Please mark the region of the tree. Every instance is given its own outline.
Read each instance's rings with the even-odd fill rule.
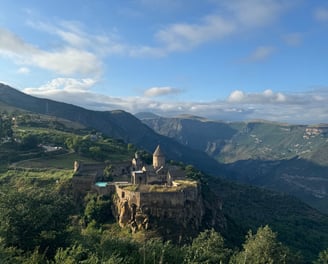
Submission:
[[[113,263],[117,264],[122,263],[126,264],[143,263],[139,261],[141,257],[138,251],[139,246],[134,240],[128,239],[116,238],[110,235],[111,236],[103,236],[100,243],[96,247],[94,251],[97,252],[98,257],[100,255],[102,260],[107,261],[101,263]]]
[[[103,160],[105,156],[100,146],[91,146],[90,148],[89,146],[88,152],[89,156],[96,160]]]
[[[97,224],[101,224],[104,223],[109,222],[114,219],[112,214],[111,207],[111,200],[108,198],[104,196],[90,195],[91,196],[87,196],[88,201],[85,208],[84,214],[86,218],[87,222],[96,221]]]
[[[12,121],[8,118],[2,118],[0,115],[0,138],[7,137],[11,138],[13,134],[12,125]]]
[[[185,262],[186,263],[228,263],[231,254],[231,250],[225,247],[223,237],[212,229],[210,230],[206,230],[198,235],[193,241],[191,246],[187,247],[186,251]]]
[[[165,263],[178,264],[183,263],[183,254],[182,249],[174,245],[169,241],[165,242],[163,242],[159,239],[153,238],[152,239],[148,239],[144,242],[142,246],[140,244],[139,248],[140,260],[142,260],[142,263]]]
[[[107,165],[104,170],[103,173],[105,182],[106,181],[113,181],[113,177],[112,173],[114,168],[113,165]]]
[[[272,231],[268,225],[263,227],[259,227],[255,236],[250,230],[246,237],[246,241],[243,245],[243,251],[238,253],[231,259],[230,263],[239,264],[243,263],[244,264],[248,263],[251,264],[272,264],[277,263],[281,264],[286,263],[299,263],[300,259],[295,255],[293,255],[287,247],[277,240],[277,234]]]
[[[38,136],[33,134],[29,134],[25,136],[24,136],[21,141],[21,149],[26,150],[33,149],[37,147],[39,142]]]
[[[94,264],[100,263],[100,262],[97,256],[93,253],[86,249],[81,245],[74,245],[65,249],[61,248],[58,249],[54,258],[54,263],[57,264],[73,264],[77,263]]]
[[[328,247],[327,249],[320,252],[319,255],[318,259],[313,263],[316,264],[328,264]]]
[[[64,245],[68,234],[66,228],[69,218],[68,218],[72,208],[71,200],[63,194],[60,195],[54,191],[28,190],[17,191],[12,189],[0,194],[0,235],[3,239],[3,242],[6,247],[16,247],[25,251],[29,251],[33,250],[38,246],[41,252],[47,251],[47,255],[54,254],[57,247]]]
[[[187,177],[190,178],[194,180],[204,180],[204,175],[197,169],[192,165],[187,165],[185,168],[185,172]]]
[[[21,263],[22,261],[22,251],[16,249],[12,247],[6,247],[4,243],[3,239],[0,238],[0,263],[2,264]]]

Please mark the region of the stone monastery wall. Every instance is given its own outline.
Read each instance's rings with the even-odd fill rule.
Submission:
[[[188,203],[197,201],[199,198],[199,191],[197,187],[192,187],[186,188],[180,191],[172,192],[159,192],[161,191],[154,192],[148,191],[150,192],[146,192],[130,191],[116,186],[116,193],[120,200],[127,200],[130,205],[134,204],[142,210],[145,208],[151,209],[152,207],[157,208],[182,208]]]
[[[127,190],[120,188],[117,184],[116,187],[116,194],[117,194],[119,199],[122,200],[128,200],[130,205],[132,204],[136,204],[138,208],[139,206],[140,208],[140,192],[136,192]]]

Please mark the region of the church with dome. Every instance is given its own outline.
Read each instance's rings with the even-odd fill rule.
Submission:
[[[132,160],[131,173],[131,184],[156,184],[161,185],[172,186],[173,180],[185,178],[185,174],[183,170],[179,167],[166,164],[166,160],[165,155],[159,145],[158,145],[153,154],[153,161],[152,165],[144,165],[137,152]]]

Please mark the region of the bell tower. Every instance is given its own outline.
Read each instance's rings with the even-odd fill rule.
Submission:
[[[158,168],[166,166],[165,165],[165,156],[160,147],[160,145],[158,145],[153,154],[153,165],[154,169],[158,169]]]

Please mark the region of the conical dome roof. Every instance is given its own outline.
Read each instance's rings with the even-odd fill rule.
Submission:
[[[164,154],[161,149],[160,146],[161,145],[158,145],[153,154],[153,156],[164,156]]]

